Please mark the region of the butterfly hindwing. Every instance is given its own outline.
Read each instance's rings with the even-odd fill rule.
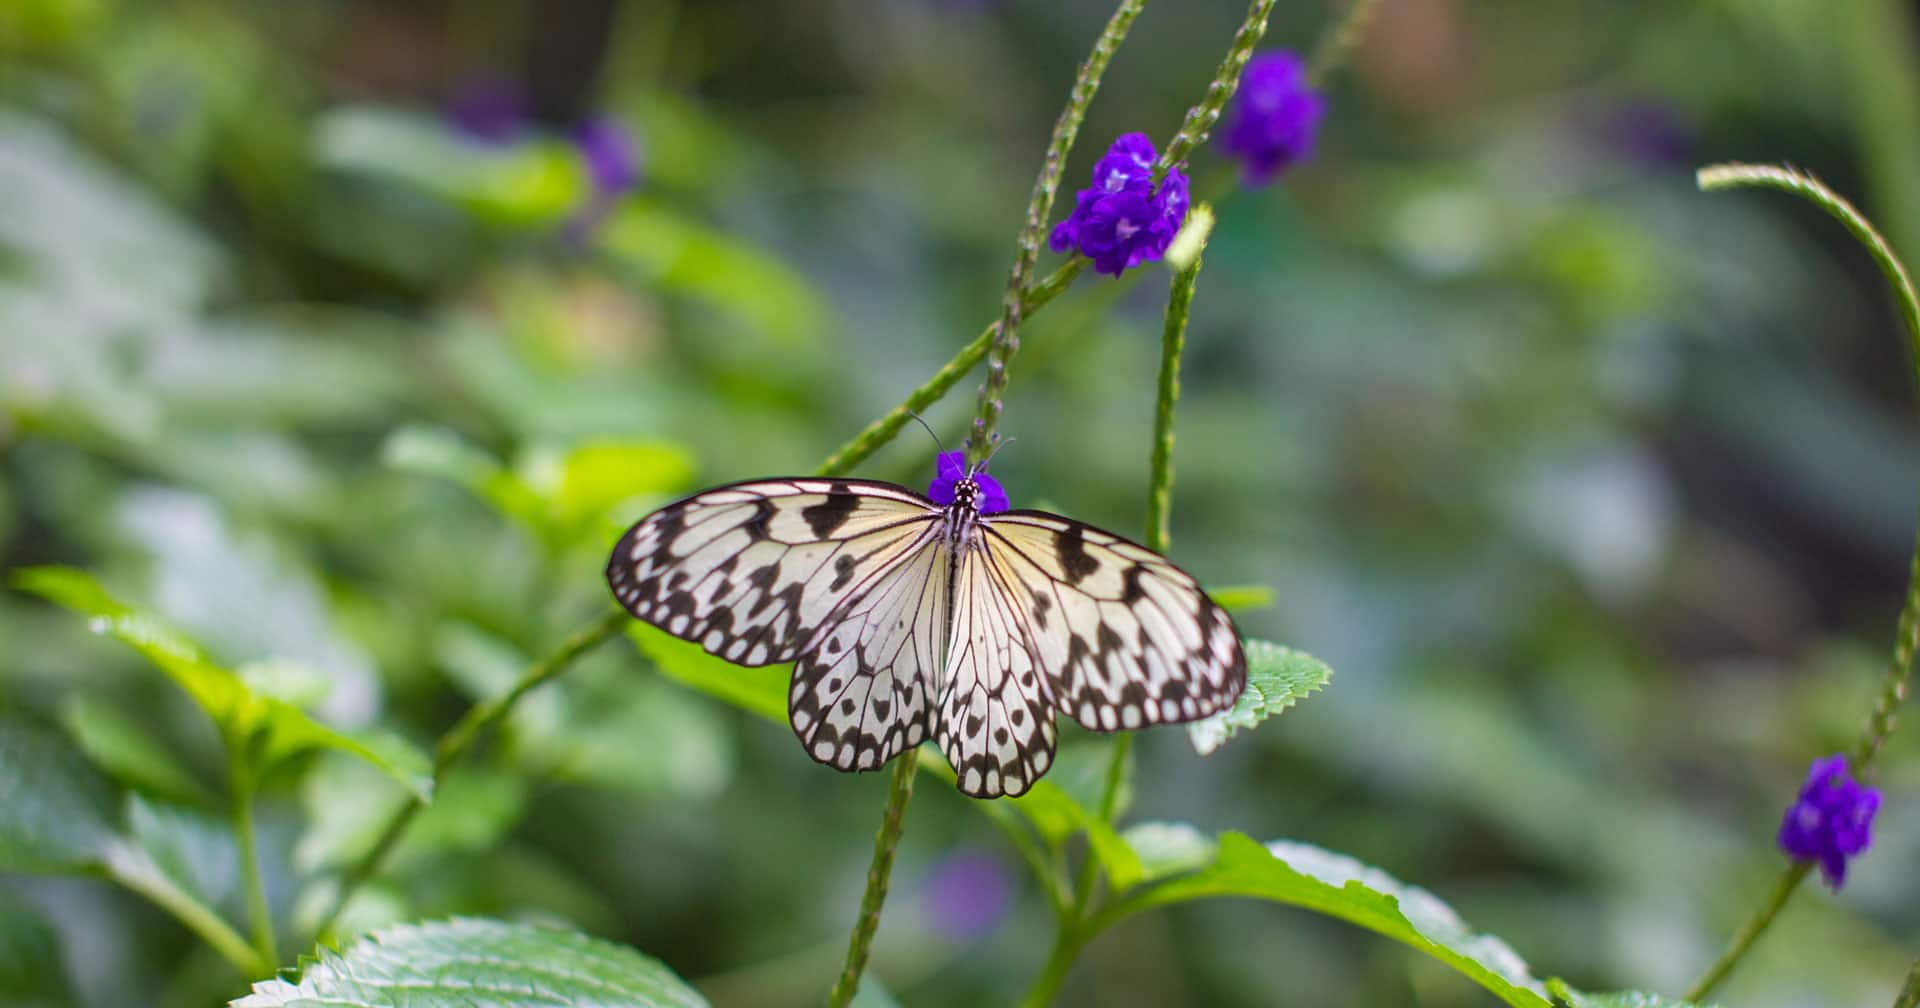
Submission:
[[[1052,514],[1024,509],[984,517],[981,529],[997,559],[1011,572],[1006,581],[1025,619],[1055,707],[1091,730],[1110,731],[1197,720],[1232,705],[1245,686],[1246,660],[1237,631],[1230,618],[1191,577],[1158,553],[1111,533]]]
[[[737,483],[696,494],[658,510],[629,529],[613,551],[606,573],[615,598],[637,617],[731,662],[754,666],[794,660],[847,600],[863,595],[912,554],[941,517],[940,509],[921,496],[890,484],[862,480],[797,478]]]
[[[789,719],[804,748],[815,760],[843,770],[874,770],[905,748],[917,745],[929,736],[930,699],[938,695],[949,626],[950,560],[936,528],[924,529],[924,542],[863,594],[847,601],[804,648],[790,686]]]
[[[990,546],[990,539],[977,538],[961,552],[956,577],[952,639],[936,719],[936,739],[956,773],[958,789],[974,797],[1017,796],[1027,791],[1052,764],[1056,737],[1054,711],[1048,701],[1048,685],[1020,605],[1014,570]]]
[[[1185,572],[1146,547],[1081,523],[1035,510],[978,514],[971,495],[946,507],[895,485],[862,480],[797,478],[736,483],[668,504],[632,527],[617,545],[606,572],[615,597],[635,616],[739,665],[796,661],[789,697],[790,722],[803,746],[815,760],[845,770],[871,770],[931,737],[954,766],[960,791],[978,797],[1016,796],[1029,790],[1054,762],[1057,710],[1098,732],[1196,720],[1232,705],[1246,683],[1246,659],[1232,621]]]

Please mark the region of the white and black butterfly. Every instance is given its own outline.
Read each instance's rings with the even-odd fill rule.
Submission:
[[[1247,662],[1234,623],[1191,577],[1159,554],[1119,536],[1046,512],[1012,509],[994,478],[965,468],[955,452],[942,454],[930,498],[882,481],[829,478],[760,479],[710,489],[662,508],[633,525],[614,548],[606,573],[615,598],[637,617],[741,666],[796,661],[788,699],[791,726],[813,759],[842,770],[874,770],[905,749],[933,737],[955,769],[961,792],[981,798],[1023,794],[1051,766],[1059,711],[1101,732],[1200,719],[1232,705],[1244,687]]]

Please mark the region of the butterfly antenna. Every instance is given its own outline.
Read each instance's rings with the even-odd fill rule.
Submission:
[[[924,428],[934,440],[938,451],[944,453],[944,447],[939,437],[932,427],[916,412],[908,409],[907,414]]]
[[[991,447],[988,454],[975,469],[976,472],[985,470],[992,459],[996,456],[1000,449],[1011,443],[1016,439],[1010,436],[1002,438],[997,438]]]

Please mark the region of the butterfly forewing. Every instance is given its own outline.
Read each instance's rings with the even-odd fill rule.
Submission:
[[[939,702],[936,733],[941,748],[955,771],[960,790],[977,798],[1024,794],[1052,763],[1055,741],[1054,716],[1034,642],[1025,624],[1021,591],[1004,559],[992,548],[990,539],[977,537],[961,553],[955,590],[952,642],[945,673],[945,688]]]
[[[924,541],[861,595],[848,600],[805,648],[796,665],[789,698],[790,721],[804,748],[818,761],[843,770],[875,769],[906,747],[917,745],[929,736],[929,708],[941,685],[937,676],[946,655],[949,624],[950,563],[936,526],[923,527]]]
[[[1148,548],[1084,524],[1038,511],[1013,511],[986,517],[981,524],[996,560],[1006,568],[1008,592],[1016,594],[1055,707],[1092,730],[1109,731],[1204,718],[1232,704],[1244,688],[1247,662],[1233,622],[1189,575]]]
[[[861,480],[788,479],[739,483],[706,491],[662,508],[632,527],[616,546],[606,572],[615,598],[634,615],[727,660],[748,666],[795,660],[848,600],[863,595],[895,567],[924,547],[928,531],[940,522],[941,510],[924,498],[893,485]]]
[[[614,595],[633,615],[744,666],[797,661],[788,699],[791,725],[812,758],[843,770],[871,770],[929,737],[953,764],[961,791],[981,798],[1023,794],[1049,769],[1055,755],[1057,710],[1100,732],[1203,718],[1231,705],[1244,687],[1247,666],[1236,629],[1193,579],[1158,554],[1121,537],[1051,514],[1029,510],[977,515],[968,476],[966,500],[947,508],[898,486],[862,480],[797,478],[731,484],[673,503],[637,523],[618,543],[606,572]]]

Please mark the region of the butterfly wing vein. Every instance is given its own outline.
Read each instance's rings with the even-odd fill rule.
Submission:
[[[942,507],[903,488],[868,480],[790,479],[733,484],[671,504],[636,524],[618,544],[606,572],[615,596],[634,615],[732,662],[751,665],[796,661],[788,702],[791,725],[810,757],[842,770],[870,770],[931,737],[953,765],[961,791],[979,797],[1023,794],[1051,766],[1056,744],[1056,710],[1099,732],[1199,719],[1231,705],[1245,684],[1245,659],[1236,629],[1191,577],[1155,552],[1110,533],[1044,512],[1015,511],[986,516],[956,545]]]

